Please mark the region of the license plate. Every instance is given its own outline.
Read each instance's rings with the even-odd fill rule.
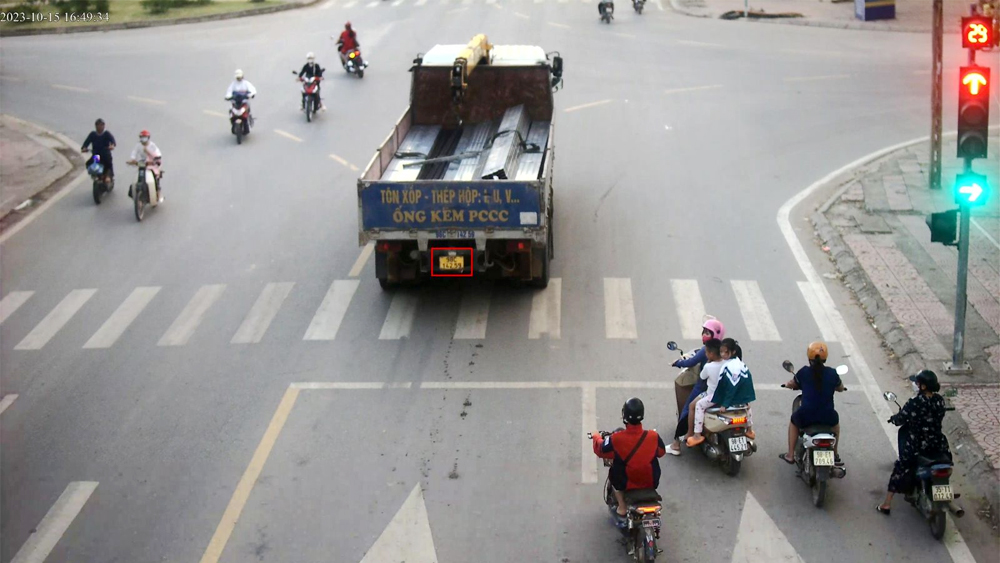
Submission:
[[[818,467],[823,466],[834,466],[835,460],[834,452],[823,450],[813,452],[813,464]]]
[[[747,438],[743,436],[739,437],[729,438],[729,451],[736,453],[746,451],[748,448]]]
[[[651,518],[642,520],[643,528],[660,528],[660,519],[656,518]]]
[[[950,485],[932,485],[932,493],[933,501],[948,501],[953,500],[954,496]]]
[[[441,256],[439,259],[439,269],[447,271],[461,271],[464,267],[464,256]]]
[[[470,230],[438,230],[436,233],[437,238],[446,239],[471,239],[475,237],[474,231]]]

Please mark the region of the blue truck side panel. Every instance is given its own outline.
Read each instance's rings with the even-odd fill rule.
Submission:
[[[490,181],[466,182],[442,181],[419,181],[415,182],[373,182],[360,192],[363,229],[402,230],[431,230],[450,229],[473,230],[491,227],[501,229],[541,226],[543,220],[542,182]]]

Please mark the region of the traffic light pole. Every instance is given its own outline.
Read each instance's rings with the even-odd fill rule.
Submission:
[[[930,189],[935,190],[941,189],[942,164],[942,97],[943,65],[942,61],[943,45],[943,13],[942,0],[933,0],[932,65],[932,122],[930,159],[931,163],[930,178]]]
[[[960,206],[960,217],[958,250],[959,254],[957,268],[958,272],[953,350],[953,358],[951,363],[946,366],[946,374],[966,374],[971,373],[971,366],[964,360],[964,343],[966,319],[967,298],[968,260],[969,259],[971,207],[966,204]],[[971,160],[965,160],[965,171],[971,170]]]

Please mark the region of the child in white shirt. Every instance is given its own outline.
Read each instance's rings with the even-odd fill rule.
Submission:
[[[691,404],[691,408],[694,412],[686,441],[688,447],[694,447],[703,442],[705,438],[701,434],[703,427],[706,410],[713,406],[712,399],[718,385],[723,363],[720,350],[722,342],[717,339],[712,339],[705,343],[705,351],[708,361],[702,369],[700,377],[707,382],[707,391],[699,395]]]

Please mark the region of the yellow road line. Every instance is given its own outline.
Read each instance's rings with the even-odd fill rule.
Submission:
[[[77,92],[90,92],[90,90],[85,88],[66,85],[58,84],[51,84],[52,88]]]
[[[349,168],[353,171],[359,171],[359,168],[345,159],[334,154],[330,154],[329,157],[344,166]]]
[[[294,141],[299,142],[303,142],[303,139],[300,138],[282,130],[278,129],[274,129],[274,132],[282,136]]]
[[[139,102],[157,105],[163,105],[167,103],[164,101],[146,98],[133,96],[127,96],[128,99]]]
[[[564,109],[564,112],[571,112],[579,110],[606,104],[611,102],[614,100],[608,99],[584,104]]]
[[[217,563],[232,533],[253,488],[301,390],[290,386],[286,391],[249,464],[237,486],[217,528],[200,562],[205,563]]]

